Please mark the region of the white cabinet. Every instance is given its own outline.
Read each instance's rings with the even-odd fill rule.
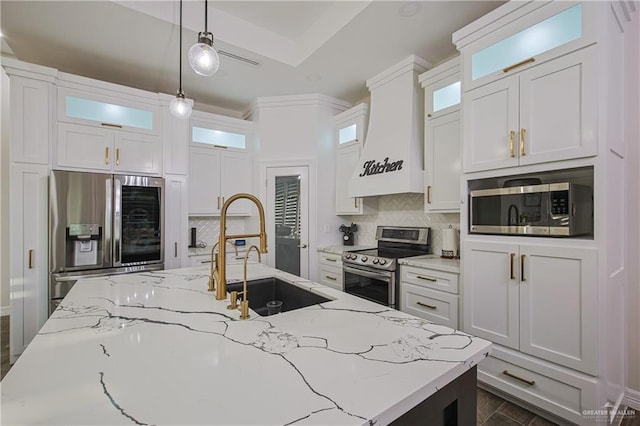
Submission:
[[[448,326],[457,329],[459,324],[458,317],[459,298],[458,293],[458,274],[425,267],[402,265],[400,272],[400,310],[442,325]]]
[[[175,97],[172,97],[164,102],[163,111],[163,128],[164,150],[164,170],[166,174],[179,175],[188,175],[189,157],[189,121],[184,119],[174,117],[170,112],[169,107],[169,101]]]
[[[596,374],[597,325],[596,320],[596,249],[577,247],[557,247],[544,245],[518,244],[488,241],[467,241],[463,252],[465,284],[464,299],[464,331],[497,343],[546,360],[590,374]]]
[[[187,236],[188,226],[188,193],[186,176],[180,175],[165,175],[165,220],[164,224],[165,240],[165,269],[169,269],[180,268],[187,265],[187,252],[188,240]]]
[[[51,109],[52,83],[19,76],[11,74],[10,83],[11,133],[11,159],[15,162],[21,162],[43,164],[48,164],[51,138]]]
[[[349,197],[349,183],[356,168],[359,163],[361,151],[365,139],[368,114],[368,108],[366,104],[360,104],[335,116],[336,136],[337,145],[336,154],[336,177],[335,181],[336,205],[336,215],[356,215],[369,214],[377,209],[377,200],[370,198]]]
[[[319,282],[323,284],[341,291],[343,290],[343,276],[341,255],[337,254],[322,252],[317,253],[319,257],[318,261],[319,269]]]
[[[117,173],[125,173],[151,175],[160,175],[162,171],[162,144],[159,136],[113,130],[97,127],[66,123],[58,123],[58,141],[55,164],[57,168],[64,169],[106,171]]]
[[[12,164],[11,171],[10,238],[11,242],[10,265],[11,305],[11,362],[15,361],[42,326],[48,317],[48,221],[48,165]]]
[[[460,212],[460,167],[461,163],[460,116],[461,83],[460,79],[459,58],[456,57],[420,75],[419,80],[425,91],[425,173],[426,185],[425,212]]]
[[[595,47],[589,47],[530,68],[520,73],[512,75],[464,93],[463,98],[464,147],[463,168],[465,172],[472,172],[592,156],[597,154],[596,102],[597,90],[595,55]]]
[[[219,215],[225,198],[240,192],[251,193],[251,158],[248,153],[216,148],[202,148],[191,146],[189,156],[189,215]],[[229,206],[228,215],[251,215],[251,205],[244,200],[238,200]]]

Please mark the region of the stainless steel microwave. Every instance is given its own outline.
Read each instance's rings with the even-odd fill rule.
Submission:
[[[592,188],[570,182],[557,183],[476,190],[470,192],[470,233],[551,236],[575,236],[593,233],[593,205]]]

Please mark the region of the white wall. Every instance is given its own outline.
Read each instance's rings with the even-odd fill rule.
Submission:
[[[9,78],[2,68],[1,77],[0,95],[1,99],[0,113],[1,119],[0,130],[0,315],[5,315],[9,314],[10,306],[9,275],[9,163],[10,121],[9,110]]]
[[[625,43],[626,47],[625,58],[625,138],[627,142],[627,149],[628,163],[626,180],[627,184],[628,209],[627,214],[629,227],[627,237],[627,263],[628,267],[626,295],[627,307],[626,311],[627,317],[626,331],[627,351],[627,388],[631,390],[638,404],[640,404],[640,254],[640,224],[638,219],[640,210],[640,88],[639,80],[640,72],[640,2],[636,1],[632,21],[625,27]]]

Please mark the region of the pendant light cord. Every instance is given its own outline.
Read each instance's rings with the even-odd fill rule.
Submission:
[[[208,0],[205,0],[205,33],[209,32],[208,31],[208,24],[207,26],[208,20],[208,13],[207,9],[208,5]]]
[[[182,0],[180,0],[180,14],[179,12],[180,19],[180,23],[179,44],[179,92],[182,93],[182,59],[181,61],[182,53],[182,4]]]

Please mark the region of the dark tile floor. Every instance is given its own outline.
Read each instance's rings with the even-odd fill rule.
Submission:
[[[550,426],[556,424],[545,419],[497,396],[482,389],[478,389],[477,394],[477,425],[484,426]],[[9,341],[10,337],[9,316],[2,316],[0,319],[0,339],[1,353],[0,380],[4,377],[11,367],[9,360]],[[640,413],[634,416],[623,419],[621,426],[640,426]]]

